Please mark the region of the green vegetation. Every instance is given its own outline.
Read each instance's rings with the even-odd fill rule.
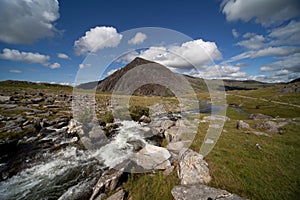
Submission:
[[[129,196],[131,196],[133,200],[164,200],[173,199],[171,192],[172,188],[177,185],[179,184],[179,179],[178,179],[176,170],[174,170],[169,176],[165,177],[162,172],[157,172],[149,174],[133,174],[129,175],[129,178],[127,182],[123,184],[124,189],[129,193]]]

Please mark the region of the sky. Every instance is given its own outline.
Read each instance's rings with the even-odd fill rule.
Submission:
[[[211,79],[215,78],[245,80],[255,80],[265,82],[286,82],[300,77],[300,0],[225,0],[155,1],[132,1],[64,0],[0,0],[0,80],[23,80],[37,82],[46,82],[72,85],[77,83],[97,80],[105,77],[131,61],[137,56],[163,64],[173,71],[197,77]]]

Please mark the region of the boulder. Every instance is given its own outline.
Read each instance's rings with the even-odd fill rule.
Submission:
[[[163,170],[171,166],[170,161],[168,160],[171,156],[171,155],[167,149],[149,144],[146,144],[145,147],[131,157],[131,160],[141,167],[146,170]]]
[[[202,120],[207,121],[216,121],[214,120],[223,121],[228,121],[231,119],[226,116],[220,115],[210,115],[208,116],[204,116]]]
[[[119,190],[119,191],[107,198],[107,200],[123,200],[125,196],[125,194],[124,190]]]
[[[148,123],[152,122],[150,121],[152,120],[148,117],[144,115],[139,119],[139,122]]]
[[[258,124],[255,125],[255,128],[262,129],[264,129],[268,131],[268,132],[275,133],[279,133],[278,127],[279,129],[279,127],[277,123],[272,121],[265,121],[265,122]]]
[[[179,161],[177,171],[182,185],[195,184],[199,183],[203,184],[207,184],[211,181],[211,177],[209,171],[208,165],[206,161],[204,160],[202,155],[192,150],[188,149],[184,149],[180,152],[179,157]]]
[[[258,113],[253,113],[255,114],[250,114],[250,117],[249,115],[248,119],[255,120],[266,120],[273,119],[273,117],[265,115]]]
[[[191,140],[189,140],[185,141],[171,142],[167,145],[166,149],[167,148],[170,152],[176,153],[174,154],[179,154],[179,152],[183,149],[185,149],[189,147],[192,142]]]
[[[181,127],[174,126],[176,127],[172,127],[164,132],[165,137],[168,143],[172,142],[183,141],[189,140],[193,140],[194,137],[196,133],[195,131],[196,131],[195,127],[189,127],[179,126]]]
[[[236,125],[237,129],[241,130],[246,129],[250,129],[250,125],[247,123],[241,120],[238,120],[237,123],[237,127]]]
[[[162,122],[161,126],[163,130],[166,130],[174,126],[175,126],[175,122],[171,120],[166,120]]]
[[[196,184],[192,185],[185,185],[175,186],[172,190],[171,192],[175,200],[218,200],[216,199],[225,200],[243,200],[244,198],[238,196],[238,195],[227,192],[229,191],[213,188],[205,185],[199,184]]]

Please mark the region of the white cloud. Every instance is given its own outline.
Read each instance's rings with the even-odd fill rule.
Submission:
[[[57,56],[58,58],[65,59],[69,59],[71,58],[67,55],[63,53],[58,53]]]
[[[300,47],[293,47],[287,46],[289,47],[280,46],[282,47],[270,47],[257,51],[256,51],[251,52],[250,58],[254,58],[266,56],[283,56],[290,55],[295,53],[300,52]]]
[[[31,43],[39,39],[46,37],[50,37],[54,35],[57,30],[54,25],[54,23],[59,17],[59,4],[57,0],[5,0],[0,1],[0,41],[2,42],[14,44],[26,44]]]
[[[22,73],[22,71],[20,70],[9,70],[10,73]]]
[[[87,64],[80,63],[82,64],[79,64],[79,68],[82,69],[88,67],[90,67],[92,65],[90,64],[85,63]]]
[[[145,59],[157,62],[168,67],[175,72],[178,69],[189,69],[193,68],[193,66],[197,67],[201,67],[215,59],[221,59],[223,54],[218,50],[217,45],[213,42],[204,41],[201,39],[190,41],[177,46],[173,45],[174,46],[165,47],[161,46],[157,47],[154,46],[140,52],[132,52],[123,57],[123,61],[125,58],[128,63],[136,57],[141,57]]]
[[[212,66],[206,66],[205,69],[200,71],[193,69],[189,72],[184,74],[207,79],[221,79],[219,78],[226,79],[243,80],[247,79],[247,75],[246,72],[241,71],[241,68],[237,66],[225,65],[216,65]]]
[[[264,43],[265,39],[264,36],[260,35],[256,35],[256,34],[254,35],[250,33],[246,33],[243,37],[245,38],[249,38],[249,39],[241,41],[237,43],[238,46],[242,46],[248,49],[258,49],[262,48],[265,44]]]
[[[23,62],[30,63],[41,64],[48,67],[50,58],[51,57],[37,53],[27,52],[21,52],[18,50],[5,48],[4,50],[3,48],[3,52],[4,53],[0,54],[0,59],[4,59],[6,60]]]
[[[134,45],[143,43],[147,38],[147,35],[143,33],[139,32],[133,37],[133,38],[128,41],[128,44],[132,44]]]
[[[285,44],[289,44],[293,45],[300,44],[300,21],[291,21],[289,24],[276,28],[272,30],[271,31],[269,35],[273,40],[271,43],[271,44],[276,45]]]
[[[114,69],[110,70],[107,74],[107,75],[111,75],[117,71],[119,70],[117,69]]]
[[[251,20],[251,19],[255,19],[255,22],[264,25],[262,26],[267,26],[279,24],[294,17],[299,16],[300,10],[300,5],[299,0],[240,0],[223,0],[222,5],[222,11],[226,16],[227,21],[232,21],[241,20],[247,22]]]
[[[58,63],[56,62],[54,63],[50,65],[49,64],[49,68],[54,69],[60,68],[62,66]]]
[[[294,72],[300,72],[300,53],[294,53],[296,54],[289,55],[285,57],[284,57],[280,60],[269,64],[261,67],[261,71],[266,72],[282,70],[286,69],[287,70]]]
[[[235,30],[237,29],[232,29],[232,36],[233,34],[234,38],[238,38],[239,37],[239,33]]]
[[[123,36],[122,35],[118,33],[116,29],[112,27],[108,27],[102,26],[101,27],[97,26],[97,27],[93,28],[86,32],[84,36],[74,42],[74,46],[75,52],[78,55],[86,54],[86,53],[99,51],[98,50],[110,47],[116,47],[120,42]]]

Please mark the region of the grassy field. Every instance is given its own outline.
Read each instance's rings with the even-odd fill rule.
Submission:
[[[292,93],[282,94],[278,92],[282,86],[278,85],[257,90],[249,90],[245,91],[241,90],[227,92],[227,104],[235,105],[245,112],[240,112],[235,108],[229,107],[227,110],[227,115],[231,120],[226,122],[221,136],[213,150],[206,157],[212,177],[211,186],[224,189],[250,199],[297,199],[300,195],[300,137],[299,133],[300,121],[300,108],[296,106],[279,104],[274,101],[299,105],[300,93]],[[133,200],[148,199],[160,199],[171,200],[172,196],[170,192],[174,185],[179,183],[175,169],[170,175],[166,177],[160,172],[145,174],[136,174],[130,175],[128,181],[122,185]],[[236,129],[236,122],[241,119],[248,123],[252,127],[259,122],[246,119],[252,113],[260,113],[276,117],[290,119],[290,123],[280,128],[284,134],[267,133],[273,137],[259,136]],[[136,105],[147,107],[157,104],[164,104],[167,111],[172,111],[178,107],[178,102],[176,98],[147,97],[135,96],[130,97],[130,105]],[[73,90],[69,87],[50,87],[46,85],[41,85],[30,87],[26,84],[19,86],[3,83],[2,82],[1,87],[2,92],[16,90],[23,90],[22,86],[28,91],[33,93],[39,91],[57,93],[66,93],[71,94]],[[190,148],[196,151],[199,151],[207,130],[209,123],[201,123],[198,129],[198,132]],[[100,111],[106,109],[112,94],[102,93],[96,95],[97,104],[99,109],[98,117],[104,117],[108,114]],[[209,102],[209,95],[206,93],[197,93],[198,98],[202,101]],[[263,149],[257,150],[256,144],[260,145]],[[252,97],[256,99],[245,98],[240,96]],[[203,115],[199,116],[200,120]]]

